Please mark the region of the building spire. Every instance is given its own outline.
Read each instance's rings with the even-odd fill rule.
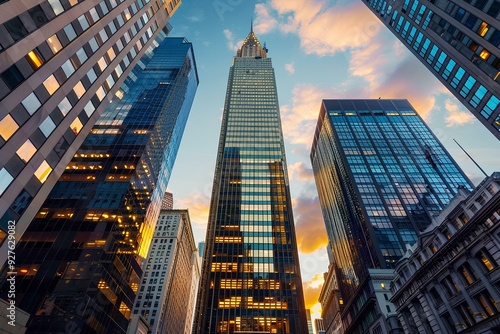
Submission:
[[[243,42],[241,48],[237,52],[237,57],[261,58],[266,58],[267,50],[265,47],[263,48],[260,42],[253,32],[253,17],[251,20],[251,25],[249,34]]]
[[[250,31],[252,34],[253,30],[253,15],[251,18],[251,27]]]

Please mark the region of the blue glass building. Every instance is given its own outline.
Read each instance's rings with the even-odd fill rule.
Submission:
[[[323,100],[311,152],[311,159],[323,215],[333,258],[333,266],[343,300],[342,321],[346,333],[362,333],[369,329],[374,330],[381,313],[386,313],[386,307],[377,306],[373,276],[378,276],[381,281],[385,273],[378,269],[392,269],[406,251],[406,246],[416,242],[420,233],[430,224],[432,215],[439,212],[449,203],[460,185],[472,189],[472,184],[412,107],[407,100]]]
[[[193,333],[307,333],[307,326],[294,226],[275,78],[271,60],[265,56],[267,52],[251,30],[236,56],[230,69],[213,187],[200,284],[193,328]]]
[[[500,48],[500,2],[496,0],[467,0],[463,1],[441,0],[362,0],[390,30],[450,91],[496,138],[500,139]]]
[[[109,105],[67,167],[65,171],[19,242],[16,251],[16,305],[32,315],[28,325],[28,332],[45,333],[79,332],[84,333],[125,333],[136,293],[139,288],[142,262],[147,253],[168,181],[198,84],[197,72],[192,45],[182,38],[168,38],[162,33],[121,86],[121,93]],[[5,267],[2,276],[6,274]]]

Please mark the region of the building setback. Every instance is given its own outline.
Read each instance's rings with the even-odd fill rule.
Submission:
[[[11,0],[0,3],[0,221],[0,266],[6,262],[7,243],[3,243],[8,222],[15,220],[17,239],[22,235],[53,187],[105,108],[114,96],[121,96],[128,91],[120,87],[125,79],[144,54],[153,51],[155,38],[168,32],[167,22],[182,2],[177,0],[156,1],[136,0],[47,0],[35,1]]]
[[[433,222],[399,262],[396,268],[396,274],[391,290],[393,294],[391,301],[396,305],[399,318],[406,333],[421,332],[443,334],[460,332],[466,334],[478,333],[491,334],[500,332],[500,314],[498,309],[500,278],[500,196],[500,173],[496,172],[486,179],[471,192],[462,188],[451,202]]]
[[[142,57],[121,87],[128,92],[111,102],[71,161],[19,242],[16,251],[16,305],[31,314],[27,332],[50,333],[77,329],[83,332],[110,333],[125,333],[140,281],[142,260],[146,257],[169,178],[198,84],[197,74],[192,46],[184,38],[166,38],[162,32],[155,41],[156,47]],[[7,286],[3,285],[0,295],[5,299]]]
[[[202,273],[193,333],[257,333],[308,333],[289,188],[275,77],[271,61],[252,30],[235,56],[230,69],[213,187],[202,269]]]
[[[151,327],[150,333],[183,333],[187,334],[191,333],[198,284],[200,276],[200,270],[197,251],[187,210],[161,210],[145,264],[140,288],[136,298],[133,314],[145,317]],[[135,334],[135,332],[129,332],[129,334]]]
[[[500,140],[500,19],[500,2],[496,0],[468,0],[464,1],[438,0],[362,0],[390,30],[450,91],[496,138]]]
[[[406,245],[415,243],[419,235],[430,223],[430,217],[444,208],[460,186],[472,187],[470,182],[416,112],[407,100],[323,100],[311,152],[311,159],[320,202],[333,257],[332,263],[343,301],[342,324],[346,333],[355,333],[368,330],[383,330],[396,329],[395,309],[388,301],[392,269],[406,251]]]

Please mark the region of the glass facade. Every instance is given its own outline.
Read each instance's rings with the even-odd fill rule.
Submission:
[[[500,26],[499,22],[500,2],[495,0],[469,0],[461,1],[441,0],[437,1],[421,0],[362,0],[401,41],[478,119],[495,136],[500,140]]]
[[[449,203],[460,185],[472,189],[472,184],[413,108],[406,100],[323,100],[311,154],[311,158],[322,210],[333,255],[333,263],[346,308],[343,314],[344,328],[353,328],[355,321],[361,314],[360,310],[373,291],[369,285],[365,285],[369,275],[368,269],[391,269],[406,251],[406,245],[415,243],[419,235],[431,223],[431,215],[440,211]],[[375,314],[369,316],[365,314],[365,319],[375,318]],[[371,321],[365,321],[365,326],[369,325]]]
[[[0,50],[2,61],[0,68],[0,153],[0,170],[4,170],[9,176],[0,187],[0,266],[5,262],[7,251],[3,236],[10,220],[16,222],[16,239],[20,238],[50,191],[64,171],[66,166],[113,97],[124,93],[121,86],[128,75],[145,53],[150,53],[157,45],[153,40],[169,31],[168,21],[180,4],[178,0],[151,1],[147,0],[43,0],[31,3],[20,0],[11,0],[2,4],[3,15],[0,19]],[[32,149],[30,159],[26,159],[25,143],[29,139]]]
[[[46,333],[64,332],[101,333],[125,333],[136,293],[139,289],[142,263],[147,254],[166,188],[198,83],[197,73],[192,46],[184,38],[166,38],[162,34],[154,42],[157,47],[143,56],[120,88],[125,92],[121,98],[117,97],[111,102],[67,167],[17,245],[16,254],[16,305],[32,315],[27,332]],[[2,286],[1,296],[5,299],[7,286]],[[7,267],[3,267],[2,278],[7,274]]]
[[[252,31],[234,58],[230,70],[213,188],[201,279],[193,333],[307,333],[307,326],[294,227],[274,71],[271,62]]]

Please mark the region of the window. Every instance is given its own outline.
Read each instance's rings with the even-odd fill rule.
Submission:
[[[24,77],[17,67],[16,65],[12,65],[7,69],[0,75],[1,77],[9,88],[9,89],[13,89],[24,80]]]
[[[34,93],[32,93],[26,97],[22,102],[22,104],[25,108],[27,112],[31,115],[42,105]]]
[[[73,27],[70,22],[70,24],[66,25],[63,29],[66,34],[67,38],[68,36],[69,41],[71,41],[77,37],[76,33]]]
[[[475,297],[482,309],[484,314],[488,317],[495,315],[498,311],[495,305],[496,304],[494,300],[488,292],[487,290],[482,291],[479,295]]]
[[[17,156],[18,155],[26,164],[36,152],[37,151],[36,147],[32,144],[30,140],[28,139],[16,152]]]
[[[48,137],[56,127],[55,124],[50,117],[47,117],[41,124],[39,127],[40,131],[44,134],[45,137]]]
[[[59,0],[48,0],[49,3],[53,10],[55,15],[59,15],[60,13],[64,12],[64,9]]]
[[[3,193],[13,180],[13,178],[11,174],[4,168],[3,167],[0,171],[0,195],[4,194]]]
[[[62,46],[57,36],[55,34],[46,40],[50,48],[53,52],[55,54],[62,49]]]
[[[38,179],[41,183],[44,183],[52,170],[52,169],[46,161],[44,160],[34,174]]]
[[[43,26],[46,22],[47,24],[48,20],[45,14],[42,9],[39,5],[36,6],[28,10],[28,13],[31,17],[37,27]]]
[[[464,263],[464,264],[459,267],[458,266],[458,271],[461,275],[465,282],[469,285],[470,285],[475,282],[478,278],[475,272],[472,268],[469,263]]]
[[[5,28],[6,28],[10,35],[14,40],[14,41],[18,41],[19,40],[28,34],[27,30],[26,29],[21,21],[18,17],[14,17],[14,18],[4,23]]]
[[[477,107],[481,102],[487,92],[487,90],[484,86],[480,85],[476,91],[476,92],[472,98],[469,102],[472,106]]]
[[[61,112],[65,117],[70,110],[71,110],[72,106],[67,98],[66,97],[59,103],[58,107]]]
[[[491,116],[491,115],[496,109],[500,103],[500,101],[496,96],[492,95],[486,104],[481,111],[481,115],[487,119]]]
[[[74,87],[73,90],[79,99],[80,98],[81,98],[86,91],[80,80]]]
[[[0,135],[4,140],[8,140],[15,132],[18,128],[17,124],[12,117],[8,114],[0,121]]]
[[[477,31],[478,34],[483,37],[485,36],[489,29],[489,25],[485,22],[483,21],[480,25]]]
[[[70,126],[74,134],[77,135],[81,130],[83,126],[79,118],[76,118],[71,124]]]
[[[487,271],[491,271],[497,267],[497,264],[490,254],[486,249],[487,248],[483,248],[475,255],[476,259],[478,259],[483,266]]]
[[[59,88],[59,84],[55,78],[54,75],[52,75],[48,77],[43,83],[44,86],[50,95],[54,95],[52,94]]]
[[[44,60],[37,50],[35,49],[31,51],[24,57],[28,60],[28,61],[33,69],[35,70],[42,66],[44,62]]]
[[[63,70],[67,78],[68,78],[74,73],[75,69],[71,61],[68,59],[61,67]]]

